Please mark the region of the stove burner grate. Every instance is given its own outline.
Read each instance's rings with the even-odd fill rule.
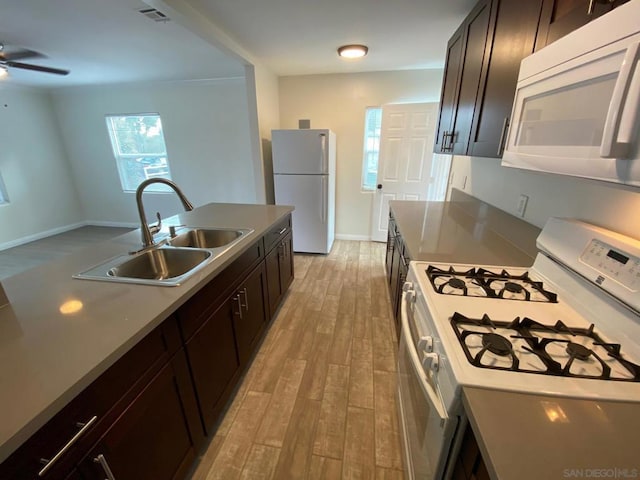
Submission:
[[[557,303],[557,295],[544,289],[542,282],[531,280],[527,272],[520,275],[514,275],[502,270],[499,274],[482,268],[472,268],[468,270],[456,270],[452,267],[443,269],[429,264],[426,273],[436,293],[442,294],[496,298],[515,300]],[[475,288],[469,289],[469,284]],[[449,287],[448,291],[444,290]]]
[[[620,352],[621,348],[619,344],[605,343],[594,330],[593,324],[588,328],[570,328],[559,319],[553,326],[547,326],[527,317],[517,317],[509,322],[492,320],[486,313],[480,318],[469,318],[455,311],[450,322],[460,342],[468,361],[476,367],[560,376],[621,381],[640,382],[640,366],[625,359]],[[547,370],[533,370],[520,367],[518,358],[509,339],[497,333],[471,330],[474,327],[482,327],[494,330],[501,328],[515,331],[518,335],[512,335],[511,338],[525,340],[527,344],[523,349],[538,356]],[[545,337],[544,334],[557,334],[559,333],[579,337],[589,337],[595,346],[602,346],[609,357],[614,359],[631,373],[632,378],[611,377],[611,369],[595,351],[579,343],[564,339]],[[601,375],[587,375],[570,372],[575,361],[581,362],[589,361],[592,357],[601,365]],[[512,356],[511,366],[498,366],[481,363],[487,351],[500,356]],[[547,346],[566,342],[566,352],[569,358],[563,365],[549,354]],[[465,340],[472,335],[482,335],[482,349],[473,356]]]

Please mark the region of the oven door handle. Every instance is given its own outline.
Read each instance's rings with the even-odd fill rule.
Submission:
[[[422,389],[428,398],[429,402],[436,410],[441,419],[445,420],[449,419],[447,413],[438,394],[432,386],[427,380],[421,363],[412,340],[409,324],[407,309],[408,298],[407,297],[407,292],[403,292],[402,296],[401,307],[402,334],[405,339],[407,350],[411,358],[412,366],[420,382]]]

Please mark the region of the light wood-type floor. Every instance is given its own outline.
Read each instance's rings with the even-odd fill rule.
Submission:
[[[0,280],[19,273],[62,256],[66,255],[80,248],[88,247],[94,244],[123,234],[133,230],[130,228],[86,226],[15,247],[0,251]]]
[[[396,399],[396,343],[384,268],[385,245],[369,242],[337,241],[329,256],[295,255],[295,279],[285,300],[226,414],[194,472],[191,480],[272,479],[402,479],[402,459]]]

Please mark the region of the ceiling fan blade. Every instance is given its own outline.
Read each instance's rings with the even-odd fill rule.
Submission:
[[[27,49],[19,49],[12,51],[0,51],[0,57],[6,61],[10,61],[19,60],[30,58],[43,58],[46,56],[38,52]]]
[[[8,61],[4,63],[9,67],[17,68],[35,71],[60,75],[66,75],[71,72],[68,70],[54,68],[36,65],[22,63],[18,62]]]

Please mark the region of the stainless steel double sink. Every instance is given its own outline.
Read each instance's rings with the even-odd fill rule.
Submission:
[[[250,229],[215,229],[191,227],[185,227],[175,230],[175,236],[168,235],[160,239],[155,246],[137,253],[115,257],[78,274],[73,275],[74,278],[92,280],[166,286],[177,286],[191,276],[235,245],[246,235],[254,231]]]

